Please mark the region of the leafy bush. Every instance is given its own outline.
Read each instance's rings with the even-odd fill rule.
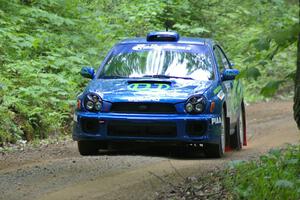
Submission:
[[[297,2],[278,0],[255,0],[251,1],[233,0],[205,0],[201,1],[161,0],[101,0],[0,0],[0,139],[0,146],[7,142],[13,142],[19,139],[31,140],[37,138],[43,138],[52,135],[70,132],[71,118],[71,111],[78,93],[86,83],[79,75],[80,68],[85,65],[98,67],[107,52],[117,41],[128,37],[145,36],[147,32],[155,30],[163,30],[166,23],[172,30],[176,30],[183,35],[201,37],[212,37],[221,41],[229,55],[246,77],[253,77],[246,81],[246,94],[250,99],[257,98],[261,89],[268,81],[272,81],[268,86],[276,86],[285,82],[287,89],[291,90],[291,82],[287,82],[288,77],[293,77],[295,59],[296,59],[293,33],[298,29],[293,25],[297,22],[298,12]],[[275,92],[267,86],[261,94],[270,95]]]
[[[0,0],[0,89],[0,146],[7,142],[14,142],[19,139],[31,140],[37,138],[45,138],[49,135],[53,135],[70,132],[70,128],[72,116],[71,111],[74,106],[76,96],[86,83],[79,75],[80,68],[85,65],[97,66],[106,53],[116,41],[124,37],[133,36],[138,33],[143,35],[150,29],[157,29],[150,23],[150,19],[157,14],[155,4],[160,5],[159,1],[144,1],[148,4],[136,6],[136,1],[118,1],[118,4],[114,4],[110,1],[66,0],[13,1]],[[151,3],[154,6],[148,7]],[[99,59],[99,52],[102,52]],[[123,27],[132,27],[127,29]]]
[[[233,193],[235,199],[272,199],[277,200],[286,199],[295,200],[300,199],[300,153],[300,145],[296,145],[294,146],[289,146],[287,149],[281,150],[276,149],[269,152],[269,154],[261,156],[258,161],[242,162],[232,162],[232,168],[226,173],[227,186]]]

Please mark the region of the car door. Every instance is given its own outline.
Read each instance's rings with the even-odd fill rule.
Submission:
[[[234,91],[234,81],[232,80],[227,80],[225,81],[221,81],[222,86],[223,90],[226,95],[227,115],[230,119],[231,124],[232,123],[235,123],[236,121],[235,98]],[[214,51],[218,65],[218,67],[219,73],[221,78],[222,76],[222,74],[225,69],[230,69],[231,67],[230,63],[227,58],[220,46],[216,45],[214,47]]]

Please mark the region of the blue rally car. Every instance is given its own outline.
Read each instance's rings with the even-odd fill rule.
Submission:
[[[109,144],[141,142],[169,145],[177,145],[196,146],[204,150],[205,154],[210,157],[222,157],[228,149],[241,149],[246,143],[246,133],[245,110],[241,82],[234,78],[240,73],[229,61],[221,47],[211,39],[191,38],[181,38],[177,32],[153,32],[148,34],[146,38],[135,38],[122,41],[113,47],[97,71],[90,67],[84,67],[81,71],[81,76],[92,79],[82,94],[78,96],[77,107],[74,116],[73,140],[78,141],[78,148],[81,155],[89,155],[96,154],[99,149],[106,149]]]

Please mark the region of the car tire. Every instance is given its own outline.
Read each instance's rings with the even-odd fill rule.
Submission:
[[[222,113],[221,134],[219,141],[219,144],[206,144],[204,149],[206,157],[213,158],[222,158],[225,153],[226,135],[227,131],[226,118],[224,110]]]
[[[237,125],[236,126],[234,135],[231,136],[231,141],[233,142],[232,146],[237,150],[241,150],[243,148],[244,142],[245,141],[244,138],[246,136],[245,131],[245,111],[244,106],[242,103],[240,110],[239,116],[237,121]]]
[[[86,156],[89,155],[95,155],[97,154],[99,149],[101,148],[102,150],[105,146],[105,144],[100,143],[96,141],[78,141],[77,144],[78,144],[78,148],[80,155]],[[107,146],[106,147],[107,149]]]

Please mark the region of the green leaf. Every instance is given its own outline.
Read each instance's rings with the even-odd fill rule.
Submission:
[[[285,79],[295,80],[296,76],[296,70],[293,71],[286,76]]]
[[[250,68],[246,68],[246,69],[241,71],[241,72],[238,76],[237,78],[244,78],[257,80],[258,77],[262,75],[261,74],[258,68],[254,67],[248,67]]]
[[[281,188],[293,188],[294,186],[293,182],[286,180],[278,180],[277,182],[276,180],[275,186]]]
[[[268,97],[274,96],[274,95],[277,91],[280,85],[285,82],[284,80],[274,81],[274,80],[269,82],[262,88],[261,93],[263,96]]]
[[[209,30],[203,27],[199,27],[191,29],[188,31],[193,34],[207,33],[211,32]]]
[[[300,164],[300,160],[298,159],[288,159],[290,160],[286,160],[285,163],[289,165],[299,165]]]
[[[285,29],[281,30],[276,31],[278,32],[272,33],[272,39],[274,39],[278,46],[286,47],[287,46],[297,41],[298,32],[300,31],[299,23],[298,22],[294,24]]]
[[[255,42],[255,45],[254,45],[256,49],[260,51],[267,50],[270,48],[270,44],[271,40],[270,39],[266,37],[263,37],[259,39]]]
[[[232,167],[232,169],[237,167],[247,162],[244,160],[234,160],[230,162],[228,163],[230,164],[228,164],[231,169]]]

